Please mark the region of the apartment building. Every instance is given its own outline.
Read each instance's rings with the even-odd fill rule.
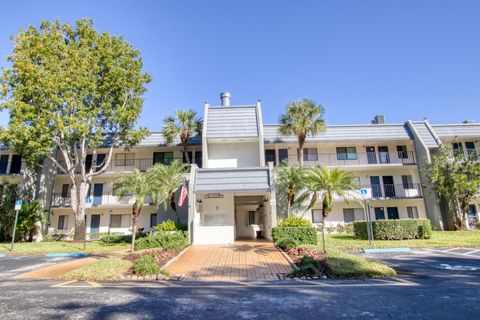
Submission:
[[[281,191],[275,188],[275,167],[285,162],[297,165],[297,137],[280,135],[278,124],[264,124],[262,118],[261,101],[248,105],[231,105],[230,93],[221,93],[221,104],[216,106],[205,103],[203,134],[189,139],[189,158],[194,160],[186,176],[189,190],[188,203],[178,210],[179,218],[188,224],[191,242],[198,244],[211,244],[232,243],[238,238],[263,236],[271,240],[271,231],[279,218],[287,215]],[[386,124],[383,116],[377,116],[371,124],[355,125],[328,125],[325,132],[316,136],[307,137],[304,152],[304,167],[322,166],[340,168],[352,173],[359,187],[371,188],[373,198],[370,202],[371,219],[429,218],[438,229],[450,228],[444,206],[430,188],[426,180],[424,167],[442,144],[451,145],[456,152],[480,155],[480,125],[471,122],[448,125],[432,125],[427,121],[409,121],[399,124]],[[161,133],[153,132],[135,147],[128,149],[116,148],[111,162],[104,174],[94,177],[89,193],[89,203],[86,213],[87,234],[93,239],[100,233],[130,233],[132,197],[117,197],[112,192],[113,181],[120,174],[136,169],[145,170],[157,162],[169,164],[174,158],[185,161],[179,141],[169,145]],[[74,225],[67,177],[60,172],[56,172],[49,187],[50,233],[72,233]],[[366,218],[362,203],[351,197],[347,203],[342,199],[337,199],[326,224],[334,226]],[[161,221],[178,218],[172,210],[154,206],[151,199],[146,199],[144,208],[139,220],[141,230],[148,231]],[[3,149],[0,153],[0,170],[5,161],[5,173],[2,179],[21,180],[21,175],[9,172],[19,172],[18,157]],[[323,222],[319,204],[311,210],[297,213],[317,224]],[[92,155],[87,157],[87,167],[94,163],[102,163],[108,150],[99,150],[94,160]],[[472,222],[477,221],[480,201],[471,204],[469,215]]]

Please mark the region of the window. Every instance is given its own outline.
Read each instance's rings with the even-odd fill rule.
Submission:
[[[408,158],[408,154],[407,147],[404,145],[400,145],[402,146],[397,146],[397,151],[399,159],[406,159]]]
[[[268,164],[269,162],[273,162],[275,166],[276,164],[275,150],[273,149],[267,149],[269,150],[265,150],[265,163]]]
[[[315,148],[305,148],[304,147],[303,152],[304,161],[316,161],[318,160],[317,149]]]
[[[337,154],[337,160],[357,160],[357,154],[356,147],[338,147],[336,148]]]
[[[8,163],[9,159],[9,155],[1,155],[0,158],[0,174],[6,174],[7,172]]]
[[[363,208],[344,208],[343,210],[344,222],[348,223],[360,220],[364,220],[364,213]]]
[[[352,178],[352,183],[355,189],[360,189],[361,187],[361,181],[359,176],[356,176]]]
[[[228,219],[227,214],[207,214],[205,215],[204,216],[204,226],[226,226],[228,221]]]
[[[379,162],[383,164],[384,163],[390,163],[390,160],[388,146],[380,146],[378,147],[379,157]]]
[[[396,207],[387,207],[387,211],[388,219],[399,219],[399,215],[398,208]]]
[[[403,188],[406,189],[414,189],[413,180],[411,175],[402,175],[402,180]]]
[[[248,225],[258,225],[259,223],[259,212],[257,211],[249,211],[248,214]]]
[[[21,163],[22,161],[21,156],[14,154],[12,156],[10,168],[10,174],[19,174],[21,170]]]
[[[97,171],[103,168],[103,167],[105,163],[106,158],[106,154],[97,154],[96,161],[96,166],[95,170]]]
[[[475,148],[475,143],[473,142],[465,142],[465,145],[467,153],[470,157],[477,158],[477,152]]]
[[[58,229],[61,230],[67,230],[68,228],[68,216],[66,215],[59,215],[58,220]]]
[[[113,228],[127,228],[130,226],[129,215],[121,214],[112,214],[110,220],[110,227]]]
[[[173,160],[173,152],[154,152],[153,155],[153,164],[159,163],[166,164],[170,164]]]
[[[152,228],[157,225],[157,215],[158,214],[154,213],[150,215],[150,228]]]
[[[418,208],[415,206],[408,206],[407,209],[407,214],[408,218],[412,218],[416,219],[419,218],[418,212]]]
[[[463,153],[463,147],[461,142],[454,142],[456,143],[452,143],[453,154],[456,156],[464,154]]]
[[[381,220],[385,219],[385,211],[383,207],[375,207],[374,209],[375,215],[375,219],[377,220]]]
[[[202,168],[203,162],[203,160],[202,151],[195,151],[195,164],[200,168]]]
[[[63,184],[62,187],[61,197],[63,198],[67,198],[68,196],[69,188],[69,184]]]
[[[135,161],[135,154],[133,153],[118,153],[116,154],[115,155],[115,166],[133,166]]]
[[[85,164],[85,168],[86,172],[89,172],[92,166],[92,162],[93,156],[92,154],[88,154],[86,155]]]
[[[312,223],[321,223],[323,222],[323,218],[322,211],[321,209],[313,209],[311,210],[312,218]]]
[[[288,161],[288,150],[286,149],[278,149],[279,163],[282,164]]]

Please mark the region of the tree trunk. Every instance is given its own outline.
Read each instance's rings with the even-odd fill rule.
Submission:
[[[43,241],[42,227],[42,223],[40,221],[36,221],[38,222],[35,222],[35,229],[33,233],[33,237],[32,241],[35,242],[39,242]]]
[[[75,220],[75,224],[74,241],[86,241],[86,236],[85,213],[85,206],[87,189],[88,183],[84,181],[81,181],[79,187],[75,184],[71,184],[71,201],[72,209],[74,213]]]
[[[304,147],[304,139],[301,137],[298,138],[299,142],[299,147],[297,151],[297,156],[300,168],[301,167],[303,167],[304,163],[304,157],[303,153]]]
[[[183,150],[184,156],[188,164],[191,164],[192,163],[188,153],[187,146],[188,141],[187,143],[187,141],[183,142],[182,140]]]
[[[466,210],[462,208],[461,211],[462,218],[461,216],[462,222],[462,226],[464,230],[469,230],[471,229],[469,224],[467,212]]]
[[[137,229],[137,221],[138,217],[140,214],[141,209],[136,203],[133,205],[132,212],[132,233],[131,250],[132,254],[134,252],[136,235]]]
[[[323,253],[325,254],[327,253],[326,246],[326,240],[325,229],[326,219],[328,215],[328,209],[327,209],[324,204],[322,207],[322,217],[323,215],[322,224],[322,237]]]

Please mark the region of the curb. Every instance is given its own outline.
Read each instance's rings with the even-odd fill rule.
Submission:
[[[379,248],[375,249],[362,249],[361,252],[366,253],[400,253],[411,252],[411,249],[409,248]]]
[[[294,270],[298,270],[299,268],[287,254],[276,245],[275,246],[276,248],[284,257],[290,264]]]
[[[44,255],[47,257],[86,257],[89,255],[85,253],[49,253]]]

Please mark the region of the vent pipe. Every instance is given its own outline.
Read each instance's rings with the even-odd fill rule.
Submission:
[[[372,121],[370,122],[373,124],[385,124],[386,122],[385,115],[376,115]]]
[[[228,92],[223,92],[220,94],[221,102],[221,106],[230,106],[231,100],[231,94]]]

